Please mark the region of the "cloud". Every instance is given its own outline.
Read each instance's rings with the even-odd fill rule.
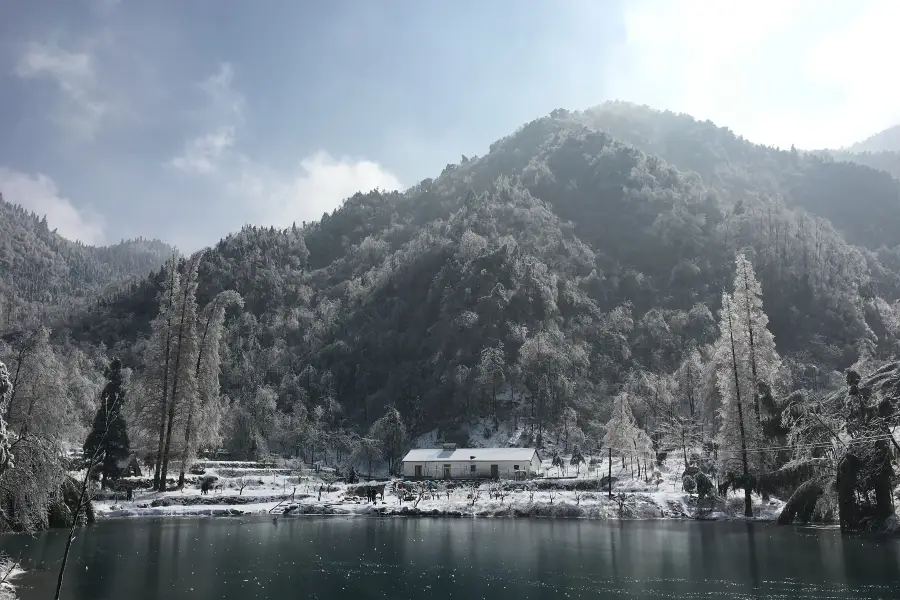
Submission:
[[[300,161],[296,169],[278,170],[242,152],[237,145],[236,128],[242,121],[245,98],[234,86],[234,72],[230,64],[222,63],[214,74],[199,83],[206,96],[207,104],[199,120],[216,123],[212,129],[186,141],[182,152],[168,161],[167,165],[187,175],[204,178],[227,195],[254,224],[286,227],[295,222],[312,221],[340,206],[343,200],[360,191],[367,192],[374,189],[393,190],[403,187],[398,178],[376,162],[347,156],[336,158],[324,150],[316,151]]]
[[[244,96],[234,86],[234,72],[231,63],[221,63],[217,71],[199,83],[199,87],[205,94],[208,102],[205,108],[205,112],[209,118],[230,121],[234,120],[238,121],[242,120],[245,101]]]
[[[59,234],[71,240],[77,240],[86,244],[95,245],[103,242],[105,225],[102,217],[89,209],[77,209],[69,199],[60,196],[54,181],[45,175],[41,174],[30,175],[6,168],[0,168],[0,188],[6,201],[18,204],[39,215],[46,215],[50,227],[57,229]]]
[[[226,188],[247,206],[252,208],[258,223],[265,225],[288,226],[294,222],[313,221],[340,206],[343,200],[360,191],[367,192],[377,188],[383,190],[397,190],[403,187],[397,177],[373,161],[348,157],[335,158],[324,151],[318,151],[301,161],[295,173],[279,173],[245,159],[236,177],[225,182]]]
[[[85,137],[93,137],[109,107],[101,97],[95,69],[95,59],[89,52],[71,52],[52,44],[32,43],[27,45],[16,66],[16,74],[23,79],[49,79],[55,83],[64,99],[56,118],[71,129],[73,133]]]
[[[709,0],[675,3],[664,0],[629,0],[622,11],[627,40],[610,58],[613,75],[610,84],[615,96],[714,120],[758,142],[788,147],[793,143],[806,148],[834,146],[859,140],[893,123],[900,115],[900,84],[888,76],[893,58],[900,54],[900,40],[890,28],[900,16],[900,6],[890,0],[833,3],[826,12],[815,0],[762,0],[755,2],[724,2]]]
[[[169,165],[186,173],[203,174],[209,174],[219,170],[220,162],[234,145],[234,126],[227,126],[213,132],[202,135],[186,143],[183,153],[170,160]]]

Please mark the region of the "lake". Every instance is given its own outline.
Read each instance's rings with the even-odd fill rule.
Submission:
[[[285,518],[243,517],[104,520],[79,533],[74,543],[62,597],[71,600],[100,600],[300,598],[331,600],[376,598],[444,600],[449,598],[507,600],[530,598],[817,598],[900,598],[900,540],[841,536],[835,529],[783,528],[772,524],[656,521],[601,521],[525,519],[345,518]],[[21,600],[52,598],[66,532],[47,532],[33,537],[0,536],[0,549],[21,558],[28,573],[17,581]]]

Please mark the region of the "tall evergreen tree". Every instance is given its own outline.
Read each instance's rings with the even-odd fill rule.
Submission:
[[[84,444],[84,455],[88,457],[95,456],[102,479],[101,485],[105,486],[108,480],[117,479],[120,474],[119,463],[130,456],[130,445],[125,420],[121,412],[125,399],[121,361],[116,358],[111,361],[105,372],[107,382],[101,394],[99,407],[94,420],[92,428]]]
[[[623,468],[624,468],[626,455],[632,455],[638,428],[629,401],[628,393],[622,392],[614,397],[612,413],[610,419],[606,425],[606,433],[603,438],[602,443],[604,448],[611,450],[611,454],[621,457]]]
[[[749,362],[752,385],[753,410],[758,424],[762,419],[760,406],[759,381],[771,385],[780,362],[775,346],[774,337],[767,327],[769,320],[763,309],[763,299],[761,285],[756,277],[752,263],[742,254],[737,255],[732,299],[735,304],[739,318],[735,324],[740,331],[737,337],[745,347],[746,358]]]
[[[199,449],[203,446],[214,446],[220,442],[220,431],[223,409],[220,397],[219,375],[220,371],[220,343],[224,330],[225,314],[230,305],[243,307],[243,300],[237,292],[226,291],[217,295],[201,312],[197,328],[198,339],[195,366],[195,377],[197,385],[197,399],[187,407],[187,414],[185,422],[183,459],[179,476],[179,487],[183,487],[186,469],[189,469]]]
[[[720,337],[716,344],[717,382],[722,400],[719,440],[722,450],[722,458],[727,467],[736,457],[740,459],[745,495],[745,516],[752,517],[750,478],[751,467],[748,452],[748,441],[760,442],[760,425],[754,420],[747,418],[752,406],[752,382],[746,352],[742,352],[739,335],[735,331],[738,320],[737,307],[729,294],[724,292],[720,320]],[[752,455],[759,458],[761,453],[757,452]]]
[[[195,361],[197,345],[196,327],[197,311],[196,295],[199,263],[202,253],[197,253],[187,261],[181,289],[181,295],[177,302],[176,310],[174,343],[172,351],[173,360],[172,373],[172,387],[167,409],[165,433],[165,442],[160,473],[160,491],[164,490],[168,472],[168,467],[172,452],[172,436],[175,429],[176,419],[193,410],[197,400],[197,386]]]

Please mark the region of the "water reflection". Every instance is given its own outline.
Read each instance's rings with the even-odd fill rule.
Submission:
[[[63,597],[72,600],[123,598],[127,600],[207,598],[320,598],[332,600],[367,598],[490,599],[555,598],[755,598],[900,598],[900,541],[840,536],[837,531],[809,528],[785,528],[759,523],[622,522],[492,519],[405,519],[313,518],[269,520],[242,519],[127,520],[102,522],[76,537]],[[29,575],[20,583],[22,600],[51,597],[65,538],[63,531],[33,537],[0,538],[0,547],[14,555],[21,550]]]

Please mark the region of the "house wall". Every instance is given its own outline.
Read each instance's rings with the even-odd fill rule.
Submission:
[[[449,462],[437,461],[403,462],[403,473],[404,477],[414,478],[416,474],[415,466],[422,465],[422,476],[426,478],[444,479],[444,465],[449,463],[451,471],[451,478],[458,479],[477,477],[491,477],[491,465],[497,464],[500,478],[507,478],[511,479],[515,477],[515,466],[518,466],[520,471],[525,471],[531,474],[536,474],[539,470],[540,464],[535,456],[531,462],[525,461],[498,461],[494,462],[470,461],[453,461]],[[470,471],[474,464],[475,472]]]

